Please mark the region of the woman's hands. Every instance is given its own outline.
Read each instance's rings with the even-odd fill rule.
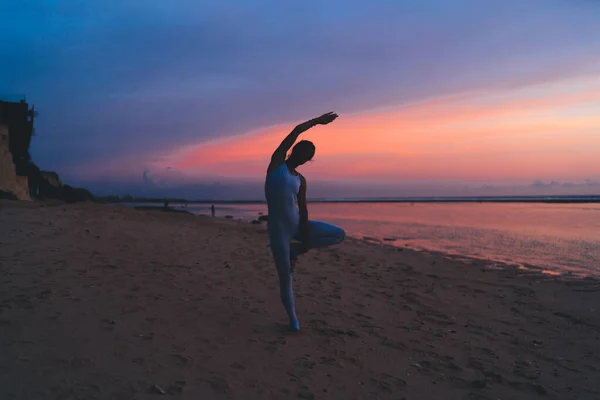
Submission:
[[[312,119],[312,122],[316,125],[325,125],[330,123],[334,121],[338,116],[336,113],[332,112],[328,112],[328,113],[322,115],[316,118]]]

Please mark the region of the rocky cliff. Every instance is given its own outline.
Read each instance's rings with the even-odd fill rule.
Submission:
[[[26,100],[22,99],[18,102],[8,102],[0,100],[0,198],[5,198],[22,200],[41,199],[56,199],[68,202],[87,201],[95,201],[94,197],[85,189],[72,188],[71,186],[63,184],[55,172],[47,171],[41,171],[37,165],[32,162],[29,152],[29,148],[34,131],[34,118],[37,114],[34,109],[30,108]]]
[[[92,202],[96,200],[90,192],[82,188],[74,188],[60,181],[60,179],[57,173],[50,171],[39,171],[38,176],[38,192],[37,196],[41,199],[57,199],[69,202],[81,202],[88,201]]]
[[[10,148],[8,130],[6,126],[0,124],[0,193],[0,197],[15,198],[21,200],[31,200],[29,193],[28,177],[24,176],[19,176],[16,174],[16,170]]]

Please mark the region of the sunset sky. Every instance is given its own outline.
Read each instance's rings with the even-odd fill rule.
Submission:
[[[303,136],[317,145],[315,160],[302,169],[315,196],[350,196],[579,193],[600,193],[600,2],[589,0],[481,0],[359,1],[345,0],[286,2],[272,0],[204,1],[178,0],[170,1],[126,0],[101,2],[66,0],[1,1],[0,50],[0,99],[24,94],[39,112],[31,154],[40,168],[57,171],[63,180],[85,186],[98,193],[182,194],[191,197],[261,197],[265,170],[273,150],[296,124],[330,110],[341,115],[332,125],[314,128]]]

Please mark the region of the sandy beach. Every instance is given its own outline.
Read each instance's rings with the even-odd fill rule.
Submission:
[[[109,205],[20,202],[2,201],[0,205],[0,399],[149,399],[165,397],[188,399],[599,399],[600,286],[597,280],[548,276],[513,268],[494,269],[482,261],[453,259],[442,255],[381,246],[350,238],[338,247],[310,252],[297,264],[295,278],[296,304],[303,332],[296,335],[285,333],[286,315],[279,299],[277,279],[267,240],[265,225]]]

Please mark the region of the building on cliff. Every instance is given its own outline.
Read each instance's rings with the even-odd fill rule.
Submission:
[[[31,168],[29,148],[33,132],[33,125],[35,110],[29,106],[25,99],[15,102],[8,102],[0,100],[0,190],[11,193],[19,199],[30,200],[30,193],[37,191],[37,182],[29,182],[28,175]]]
[[[29,193],[29,190],[27,176],[19,176],[16,174],[16,170],[12,155],[10,151],[10,141],[8,128],[4,125],[0,123],[0,195],[22,200],[31,200]]]
[[[31,159],[29,152],[29,148],[34,131],[34,118],[36,113],[33,107],[29,108],[27,101],[24,98],[17,102],[8,102],[0,100],[0,122],[7,126],[10,146],[10,152],[12,153],[17,175],[22,176],[27,176],[27,166]]]

